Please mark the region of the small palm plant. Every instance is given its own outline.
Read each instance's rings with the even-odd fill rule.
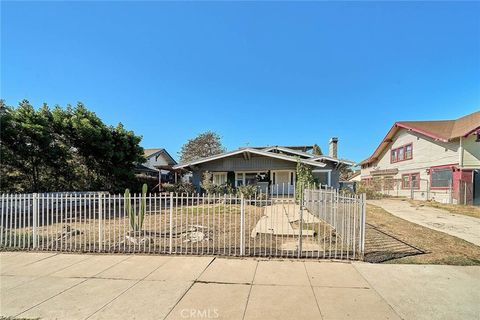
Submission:
[[[131,198],[129,189],[126,189],[124,195],[124,204],[125,210],[128,214],[131,228],[135,233],[141,231],[143,226],[144,218],[146,210],[146,203],[147,185],[143,183],[142,190],[142,195],[140,201],[140,207],[137,213],[133,211],[131,204]]]

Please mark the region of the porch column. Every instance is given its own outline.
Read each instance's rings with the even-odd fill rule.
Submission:
[[[159,170],[158,173],[158,191],[161,192],[161,170]]]
[[[331,170],[329,170],[328,173],[328,186],[331,187],[332,187],[331,182]]]

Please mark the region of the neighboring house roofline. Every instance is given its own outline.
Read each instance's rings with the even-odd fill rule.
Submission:
[[[454,120],[419,121],[403,121],[395,122],[372,154],[369,158],[360,162],[361,165],[371,163],[377,160],[386,148],[393,142],[393,138],[400,128],[418,133],[435,140],[444,142],[448,142],[454,139],[467,136],[480,130],[480,111],[478,111]]]
[[[153,148],[151,149],[144,149],[144,157],[148,159],[161,153],[165,155],[168,159],[169,157],[170,163],[168,164],[175,165],[177,164],[177,161],[170,155],[166,149],[162,148]]]
[[[308,159],[302,159],[282,154],[280,154],[252,148],[240,148],[240,149],[200,159],[188,163],[176,165],[172,169],[179,169],[184,168],[211,161],[247,152],[268,157],[294,162],[298,162],[299,161],[303,163],[311,165],[317,167],[324,167],[327,165],[320,162],[312,161]]]
[[[355,171],[348,179],[345,180],[350,181],[355,178],[361,175],[361,170],[357,170],[359,171]]]

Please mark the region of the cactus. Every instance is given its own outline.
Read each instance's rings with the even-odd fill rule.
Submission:
[[[142,190],[142,195],[140,201],[140,207],[137,214],[132,209],[131,202],[131,198],[129,189],[126,189],[124,195],[124,204],[125,210],[128,214],[131,227],[133,231],[141,231],[143,226],[144,218],[146,210],[146,203],[147,185],[143,183]]]

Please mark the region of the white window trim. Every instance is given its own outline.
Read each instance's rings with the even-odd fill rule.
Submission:
[[[328,175],[328,185],[330,188],[331,184],[331,175],[332,171],[330,168],[329,170],[325,169],[315,169],[311,172],[326,172]]]
[[[214,185],[222,185],[220,184],[215,183],[216,177],[225,177],[223,178],[225,179],[220,179],[225,181],[226,184],[227,180],[227,172],[212,172],[212,175],[213,181],[212,181]],[[219,179],[217,178],[217,182]]]
[[[273,186],[274,184],[275,186],[274,175],[275,173],[275,175],[280,172],[288,172],[289,176],[289,182],[290,184],[288,185],[292,186],[296,184],[296,171],[294,170],[271,170],[270,173],[270,180]],[[291,179],[291,175],[293,172],[293,181],[290,181]]]
[[[245,180],[245,174],[248,173],[254,173],[258,175],[258,174],[267,172],[269,170],[264,170],[260,171],[256,170],[252,170],[248,171],[249,170],[245,171],[235,171],[235,187],[238,187],[237,181],[240,180],[239,175],[241,175],[242,185],[245,185],[246,181]]]

